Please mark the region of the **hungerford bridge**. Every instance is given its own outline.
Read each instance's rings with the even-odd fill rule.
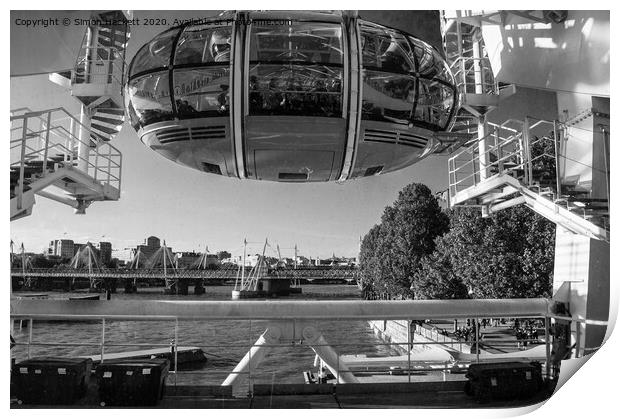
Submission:
[[[18,268],[11,271],[11,277],[16,278],[64,278],[68,277],[75,278],[114,278],[123,279],[127,278],[150,279],[178,278],[195,279],[199,278],[220,280],[235,279],[237,275],[237,269],[222,268],[206,270],[192,269],[168,271],[165,275],[163,269],[141,269],[135,270],[113,269],[96,272],[90,272],[86,269],[30,269],[25,272]],[[357,270],[353,267],[340,267],[338,268],[281,268],[270,270],[267,277],[271,278],[292,279],[301,279],[311,282],[315,280],[335,280],[352,281]]]
[[[88,284],[92,291],[104,289],[114,292],[119,281],[123,283],[127,293],[136,292],[138,283],[150,286],[164,286],[175,293],[187,294],[188,285],[193,283],[195,294],[204,293],[204,284],[235,280],[240,277],[241,266],[223,267],[210,265],[206,251],[188,268],[179,269],[178,260],[164,243],[149,259],[140,251],[136,252],[128,266],[122,269],[114,269],[103,267],[95,250],[90,242],[83,246],[74,256],[67,266],[43,269],[34,268],[30,258],[26,256],[22,243],[21,256],[12,252],[11,257],[14,263],[11,273],[14,289],[51,289],[59,285],[70,290]],[[327,281],[350,282],[354,281],[356,268],[347,266],[299,267],[287,267],[281,265],[261,270],[261,279],[289,281],[294,285],[299,285],[303,281]]]
[[[119,280],[124,282],[126,291],[133,289],[135,291],[137,283],[146,283],[150,286],[173,286],[178,282],[182,290],[184,284],[193,283],[199,286],[205,283],[220,283],[224,281],[234,280],[237,276],[237,269],[222,268],[216,269],[147,269],[124,270],[118,269],[96,270],[67,268],[61,269],[26,269],[14,268],[10,273],[16,288],[33,289],[45,289],[60,281],[66,282],[71,287],[87,281],[92,289],[105,288],[110,281]],[[351,267],[305,268],[281,268],[269,270],[264,278],[276,278],[298,283],[302,281],[313,282],[335,281],[350,282],[354,281],[356,269]]]

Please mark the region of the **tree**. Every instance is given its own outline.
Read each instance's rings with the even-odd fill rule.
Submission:
[[[463,299],[468,297],[468,290],[462,280],[454,271],[446,247],[449,245],[443,237],[437,239],[437,246],[435,252],[423,259],[419,270],[414,275],[413,288],[414,294],[416,299]]]
[[[450,231],[437,240],[437,250],[423,262],[423,269],[416,274],[419,296],[426,298],[450,298],[451,294],[462,298],[463,287],[468,290],[473,298],[516,298],[549,297],[551,293],[554,252],[555,225],[524,206],[518,206],[503,210],[483,219],[477,208],[458,208],[450,212],[451,226]]]
[[[430,189],[423,184],[413,183],[403,189],[392,206],[386,207],[381,218],[381,223],[373,227],[362,241],[360,252],[360,282],[366,298],[411,298],[416,287],[413,283],[415,272],[421,268],[422,258],[435,250],[435,238],[447,232],[449,223],[448,217],[443,213]]]

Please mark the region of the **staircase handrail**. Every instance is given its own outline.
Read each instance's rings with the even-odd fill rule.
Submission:
[[[461,93],[477,93],[469,91],[468,87],[473,85],[481,88],[483,94],[499,95],[499,87],[497,82],[494,77],[490,61],[488,57],[469,57],[459,56],[449,65],[454,77],[458,88]],[[481,75],[485,75],[479,83],[472,83],[467,81],[467,77],[472,77],[479,71]],[[479,64],[479,69],[476,68],[476,62]]]
[[[528,149],[533,144],[523,140],[533,130],[548,123],[555,131],[556,127],[554,122],[539,119],[531,126],[526,122],[514,119],[509,119],[500,124],[488,123],[489,132],[484,136],[474,140],[473,144],[461,150],[449,159],[449,186],[450,194],[455,195],[459,187],[465,185],[470,186],[468,182],[475,184],[482,173],[488,173],[490,168],[497,167],[498,174],[502,172],[506,163],[511,162],[511,170],[520,169],[526,171],[526,183],[532,187],[532,163],[544,156],[536,156],[533,161]],[[485,155],[494,155],[495,160],[489,158],[482,162],[480,160],[480,144],[486,144]],[[501,136],[502,131],[507,131],[509,135]],[[559,176],[557,172],[559,165],[556,164],[556,180]],[[521,129],[513,128],[514,125]],[[463,176],[464,171],[468,172]]]
[[[20,185],[23,185],[23,178],[24,164],[43,154],[42,174],[46,175],[49,150],[53,148],[62,152],[65,158],[62,162],[69,162],[73,164],[76,160],[86,162],[86,172],[92,171],[94,179],[115,187],[120,190],[122,158],[122,152],[107,142],[96,142],[89,136],[87,140],[83,141],[77,136],[65,127],[61,125],[51,125],[47,122],[44,129],[37,131],[28,128],[27,120],[35,118],[39,119],[46,115],[46,120],[51,122],[51,114],[60,113],[65,117],[55,120],[69,120],[74,124],[72,128],[82,127],[87,128],[65,109],[61,107],[11,116],[11,122],[22,120],[22,137],[11,141],[11,150],[21,146],[20,158],[10,164],[20,163]],[[76,154],[73,149],[78,143],[91,148],[93,153],[94,163]],[[71,148],[56,140],[50,141],[50,133],[64,140],[70,140]],[[45,140],[45,146],[33,147],[28,142]],[[66,134],[58,134],[57,130]],[[95,147],[91,147],[91,143],[95,143]]]
[[[114,80],[122,86],[123,84],[123,74],[125,66],[124,56],[119,53],[119,49],[115,47],[90,46],[82,46],[72,73],[71,82],[77,84],[82,84],[92,82],[92,80],[86,81],[90,77],[104,77],[108,79]],[[92,64],[101,64],[109,66],[107,70],[104,74],[93,73],[92,70],[87,72],[86,68],[92,68]],[[98,53],[102,50],[106,52],[109,58],[101,58]],[[89,51],[95,51],[94,58],[89,58],[93,55]],[[78,80],[77,76],[83,77],[83,80]]]

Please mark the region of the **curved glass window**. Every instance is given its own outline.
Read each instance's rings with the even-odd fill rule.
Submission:
[[[405,37],[394,31],[388,31],[381,27],[363,24],[361,27],[362,61],[363,70],[362,75],[363,86],[362,113],[362,119],[405,124],[410,124],[416,95],[417,83],[413,74],[414,62],[411,49]]]
[[[145,71],[152,70],[164,67],[168,67],[173,43],[180,29],[171,29],[159,35],[140,49],[133,59],[129,73],[130,77],[134,75]]]
[[[416,81],[414,77],[397,74],[387,74],[383,72],[367,70],[363,74],[363,83],[362,118],[368,120],[373,120],[405,124],[409,124],[412,117],[412,113],[416,92]]]
[[[222,63],[230,61],[232,27],[228,26],[199,25],[185,28],[179,39],[176,49],[174,63],[176,65],[206,63]]]
[[[178,114],[182,117],[203,116],[224,116],[229,115],[230,103],[230,72],[228,66],[209,67],[197,69],[179,70],[174,70],[174,94],[175,102]]]
[[[324,64],[343,64],[342,27],[338,24],[311,22],[298,22],[292,21],[287,24],[275,25],[265,25],[258,21],[251,27],[250,52],[250,62],[258,62],[262,63],[273,62],[290,62]]]
[[[242,75],[247,82],[245,102],[249,115],[278,115],[345,118],[343,107],[345,94],[356,100],[356,93],[350,88],[345,93],[345,60],[343,23],[254,19],[248,28],[247,43],[241,46],[241,56],[249,58],[249,65],[242,67]],[[142,127],[165,119],[230,116],[231,97],[231,60],[232,26],[223,21],[171,29],[160,34],[140,49],[130,65],[127,89],[127,109],[133,125]],[[436,130],[446,129],[455,106],[456,94],[452,74],[441,54],[425,42],[395,30],[369,22],[359,21],[362,98],[362,119]]]
[[[454,92],[452,88],[434,80],[419,79],[420,92],[415,110],[414,120],[437,126],[444,128],[447,124],[454,104]]]
[[[249,115],[283,115],[306,116],[342,117],[342,68],[333,68],[322,66],[292,65],[268,65],[256,64],[250,69],[249,84]]]
[[[361,25],[361,32],[362,54],[362,64],[364,68],[383,71],[391,73],[411,73],[414,69],[414,62],[410,46],[405,37],[395,31],[389,30],[379,27],[367,25]]]
[[[443,129],[447,127],[454,105],[455,92],[451,72],[442,56],[428,44],[410,36],[406,36],[395,30],[362,21],[360,31],[362,50],[362,78],[363,84],[362,119],[409,125],[413,124],[434,130]]]
[[[167,120],[173,117],[170,97],[168,72],[161,72],[147,75],[128,82],[128,93],[131,100],[131,105],[138,123],[143,126],[158,122],[162,120]]]
[[[414,53],[416,58],[419,75],[426,78],[434,78],[436,77],[447,82],[452,82],[452,77],[451,72],[442,56],[430,45],[422,41],[412,37],[409,37],[414,49]]]
[[[292,21],[285,24],[267,26],[257,22],[251,27],[250,48],[250,65],[248,93],[249,115],[286,115],[303,116],[342,117],[343,75],[343,61],[342,26],[338,24]]]

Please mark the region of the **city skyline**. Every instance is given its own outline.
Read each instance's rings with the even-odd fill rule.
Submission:
[[[150,235],[146,237],[140,242],[136,238],[135,245],[121,248],[115,246],[114,243],[108,240],[104,240],[105,236],[100,239],[96,239],[74,240],[70,235],[66,235],[60,238],[51,238],[40,252],[24,246],[24,253],[44,254],[49,253],[49,249],[51,249],[55,242],[65,241],[69,241],[76,246],[84,246],[89,244],[97,246],[104,242],[112,245],[111,252],[133,251],[146,244],[151,237],[160,240],[161,246],[165,245],[175,253],[192,253],[201,254],[205,252],[205,247],[188,249],[184,248],[175,248],[175,243],[156,236]],[[316,258],[327,259],[334,257],[339,258],[354,258],[358,255],[345,255],[332,252],[327,256],[319,256],[312,254],[304,254],[301,247],[296,244],[297,250],[297,256],[312,259]],[[231,254],[231,258],[241,257],[244,253],[234,252],[229,249],[213,247],[206,244],[207,254],[216,254],[222,252],[227,252]],[[248,241],[247,254],[260,254],[265,241],[257,242],[252,242]],[[292,259],[294,256],[294,247],[280,247],[282,259]],[[280,244],[270,242],[265,253],[266,257],[275,256],[270,254],[276,251]],[[20,253],[21,242],[16,241],[11,238],[14,247],[13,253]],[[292,255],[287,254],[292,252]]]
[[[210,248],[233,250],[242,247],[244,238],[252,242],[262,242],[265,238],[286,248],[298,245],[303,252],[314,257],[329,257],[333,254],[355,256],[358,252],[359,240],[379,221],[384,208],[395,201],[400,190],[411,182],[426,183],[433,192],[446,190],[448,181],[447,156],[432,156],[401,171],[360,179],[343,184],[329,183],[297,184],[241,180],[206,174],[176,164],[151,151],[141,143],[133,129],[126,122],[121,131],[111,143],[123,153],[123,163],[121,197],[118,202],[95,202],[86,211],[86,215],[75,215],[72,208],[38,196],[32,215],[12,222],[10,236],[17,244],[23,242],[27,250],[38,252],[45,248],[49,240],[61,238],[66,234],[77,241],[99,240],[103,237],[118,249],[137,245],[135,238],[143,236],[145,232],[167,240],[184,249],[203,249],[206,244]],[[63,107],[75,114],[79,114],[78,102],[62,88],[48,81],[47,76],[11,77],[11,109],[28,106],[36,110]],[[136,27],[128,49],[128,60],[132,58],[139,47],[166,27]],[[196,12],[184,11],[176,13],[160,12],[167,16],[181,19],[196,16]],[[156,17],[157,12],[147,12]]]

